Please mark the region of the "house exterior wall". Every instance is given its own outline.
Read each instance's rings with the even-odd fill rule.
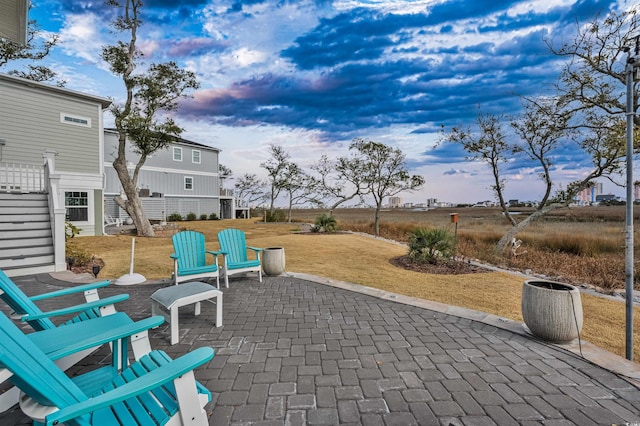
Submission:
[[[45,151],[55,151],[56,174],[60,176],[60,203],[65,206],[65,192],[86,192],[88,215],[87,220],[72,222],[81,229],[81,235],[102,235],[102,209],[95,208],[96,204],[101,202],[103,183],[103,109],[110,105],[110,100],[103,98],[16,77],[0,74],[0,137],[4,142],[0,147],[0,163],[42,166]]]
[[[214,213],[220,217],[220,180],[218,170],[219,150],[185,141],[173,143],[168,149],[159,150],[147,159],[139,174],[138,185],[140,190],[147,190],[151,197],[141,197],[147,217],[151,220],[165,220],[169,214],[178,213],[184,216],[192,212],[197,215]],[[123,190],[112,163],[117,156],[118,136],[114,131],[105,131],[105,165],[105,212],[115,217],[127,218],[127,214],[114,203],[113,198]],[[140,158],[130,149],[126,157],[133,167]],[[181,150],[181,161],[174,160],[174,147]],[[193,151],[198,151],[199,163],[193,161]],[[153,195],[161,194],[161,199]]]

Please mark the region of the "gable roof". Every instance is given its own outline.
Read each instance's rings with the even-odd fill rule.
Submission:
[[[107,108],[111,105],[112,100],[107,98],[89,94],[72,90],[62,87],[26,79],[19,77],[0,73],[0,81],[4,81],[18,85],[33,88],[47,92],[84,100],[100,104],[103,109]]]
[[[184,145],[216,152],[221,152],[221,149],[196,142],[192,141],[182,138],[176,138],[172,144],[177,145]],[[105,128],[104,131],[107,132],[117,134],[117,130],[114,128]]]

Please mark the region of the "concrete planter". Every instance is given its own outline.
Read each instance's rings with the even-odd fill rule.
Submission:
[[[524,282],[522,292],[522,312],[525,324],[533,335],[552,342],[567,342],[578,338],[583,324],[583,314],[580,293],[576,287],[566,284],[541,280],[529,280]]]
[[[268,247],[263,250],[262,257],[262,264],[264,273],[269,276],[275,276],[283,274],[285,271],[285,255],[284,248],[280,247]]]

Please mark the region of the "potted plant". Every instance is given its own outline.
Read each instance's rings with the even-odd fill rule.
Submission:
[[[522,296],[522,312],[525,324],[533,335],[552,342],[566,342],[571,341],[579,337],[583,323],[583,314],[580,293],[578,289],[572,285],[544,280],[528,280],[523,283]]]

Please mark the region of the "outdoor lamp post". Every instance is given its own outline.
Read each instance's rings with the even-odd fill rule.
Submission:
[[[626,225],[625,248],[625,279],[626,301],[626,332],[625,353],[628,360],[633,360],[633,314],[634,302],[634,241],[633,218],[633,177],[634,119],[635,115],[634,104],[634,82],[640,80],[640,36],[635,36],[635,48],[627,48],[626,79],[627,92],[626,113],[626,157],[627,161],[626,168]]]

